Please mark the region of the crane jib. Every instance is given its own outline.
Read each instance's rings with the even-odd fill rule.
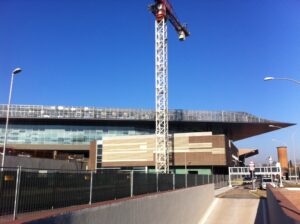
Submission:
[[[187,24],[181,24],[179,20],[176,16],[174,12],[173,13],[173,8],[169,1],[165,0],[156,0],[155,3],[149,6],[149,10],[155,15],[157,21],[161,21],[163,19],[169,20],[178,34],[180,40],[184,40],[186,37],[190,35],[190,33],[187,28],[186,25]]]

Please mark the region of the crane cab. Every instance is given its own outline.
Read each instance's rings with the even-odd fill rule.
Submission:
[[[157,6],[156,17],[157,21],[160,21],[166,17],[166,8],[165,4],[158,4]]]

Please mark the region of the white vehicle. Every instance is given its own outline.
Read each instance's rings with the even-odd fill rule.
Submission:
[[[271,178],[262,178],[262,179],[261,183],[260,188],[266,190],[267,184],[270,184],[274,187],[276,187],[276,185],[272,180]]]

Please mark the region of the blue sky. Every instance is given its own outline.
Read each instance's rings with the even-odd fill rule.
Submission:
[[[13,104],[33,104],[136,108],[154,108],[154,17],[146,10],[151,0],[117,0],[111,1],[85,0],[0,0],[0,103],[7,103],[11,70],[18,66],[25,70],[15,78]],[[273,120],[300,123],[300,86],[284,81],[263,81],[263,76],[284,76],[300,80],[300,2],[296,0],[253,0],[249,1],[233,0],[196,0],[186,1],[172,0],[173,7],[182,21],[188,23],[191,35],[185,42],[179,42],[173,28],[169,25],[169,107],[175,109],[242,111]],[[254,159],[259,162],[264,162],[269,155],[277,159],[275,147],[283,143],[272,141],[272,137],[287,144],[291,152],[293,144],[291,136],[296,130],[295,139],[296,149],[300,148],[300,128],[297,126],[236,142],[238,147],[250,147],[260,149],[260,155]],[[296,155],[300,160],[300,151]]]

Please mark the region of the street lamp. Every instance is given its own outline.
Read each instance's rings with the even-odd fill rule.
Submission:
[[[268,77],[270,76],[266,77],[265,76],[264,81],[277,80],[285,80],[296,83],[296,84],[300,84],[300,81],[297,80],[284,77]]]
[[[292,82],[300,85],[300,81],[297,80],[284,77],[271,77],[269,76],[264,78],[265,81],[274,80],[284,80]],[[297,168],[296,165],[295,149],[295,145],[293,151],[294,151],[294,155],[295,169],[296,181],[298,184],[298,178],[296,168]],[[294,137],[295,133],[293,135],[293,140],[294,142]]]
[[[14,69],[11,75],[10,89],[9,94],[7,109],[6,120],[5,132],[4,139],[3,148],[2,157],[2,161],[1,165],[3,169],[4,166],[5,157],[6,149],[7,137],[8,129],[9,117],[10,109],[10,105],[12,93],[13,84],[14,76],[15,75],[21,72],[22,70],[21,68],[17,68],[15,69]]]

